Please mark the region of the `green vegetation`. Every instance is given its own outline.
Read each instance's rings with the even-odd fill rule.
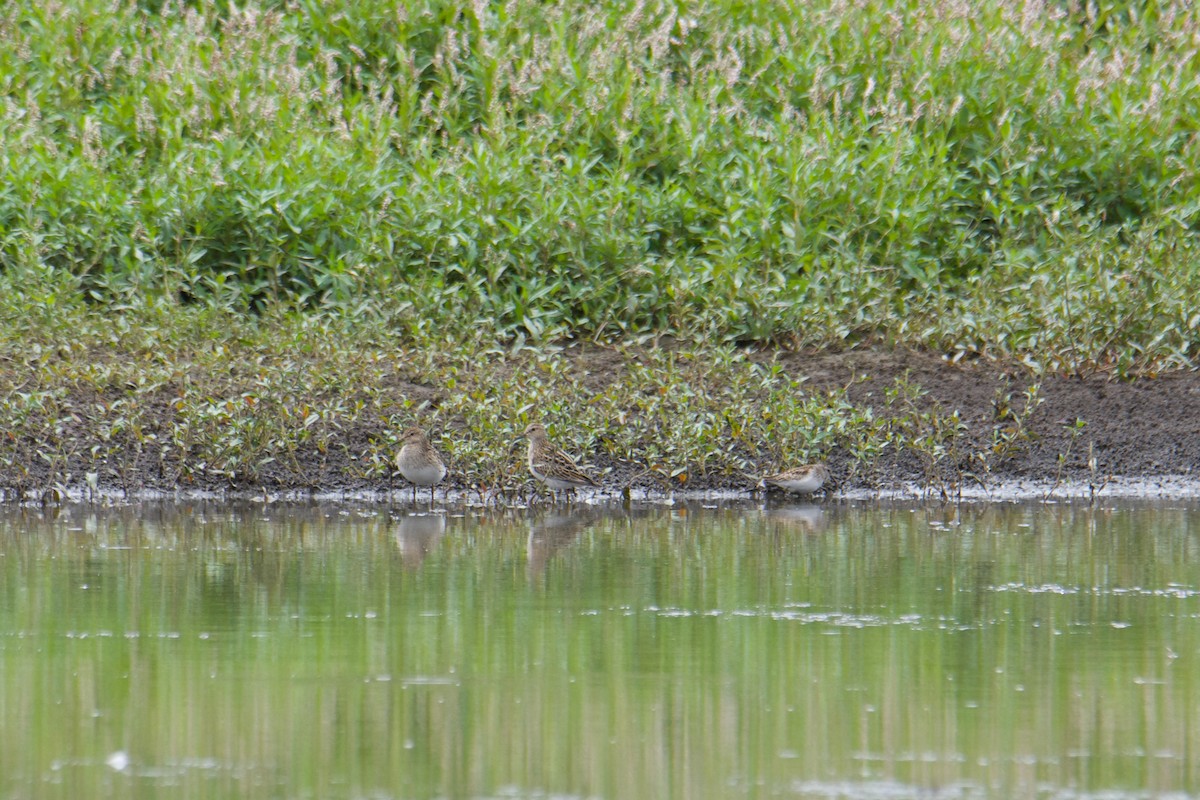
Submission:
[[[546,421],[557,441],[601,471],[610,490],[632,485],[662,489],[753,485],[750,476],[838,452],[846,478],[857,484],[877,482],[873,467],[880,456],[911,453],[928,485],[950,491],[967,479],[986,480],[989,470],[1028,442],[1019,425],[1036,407],[1016,403],[996,432],[1006,446],[976,441],[955,415],[925,410],[916,402],[920,389],[898,380],[879,416],[848,403],[845,390],[806,393],[803,377],[787,373],[778,363],[730,346],[658,348],[623,345],[604,349],[550,346],[503,349],[486,337],[450,347],[431,339],[400,345],[383,325],[372,329],[310,314],[249,318],[234,312],[206,307],[148,307],[102,319],[82,306],[64,319],[62,305],[9,307],[0,302],[0,323],[12,369],[0,371],[0,488],[20,494],[50,486],[362,489],[404,485],[391,475],[400,432],[415,420],[427,428],[452,469],[448,485],[491,493],[515,491],[528,479],[514,440],[531,419]]]
[[[1200,115],[1199,14],[1189,3],[892,1],[875,3],[469,3],[296,0],[260,3],[63,0],[0,8],[0,333],[5,370],[1,416],[4,483],[14,486],[99,474],[122,485],[213,479],[286,485],[354,484],[384,476],[397,416],[462,434],[453,446],[464,482],[495,486],[500,477],[486,456],[532,413],[580,426],[575,446],[657,481],[739,473],[769,462],[841,451],[867,476],[880,447],[913,446],[925,475],[978,473],[1022,443],[1024,425],[1014,422],[987,447],[965,447],[957,419],[913,414],[897,434],[836,396],[807,396],[796,378],[751,362],[736,346],[847,347],[863,341],[1020,361],[1036,372],[1143,374],[1194,365],[1200,350],[1199,150],[1193,133]],[[619,381],[587,384],[555,346],[573,340],[599,341],[623,354]],[[661,352],[643,346],[663,336],[698,345]],[[898,405],[918,387],[896,386]]]
[[[413,3],[299,0],[257,3],[66,0],[0,10],[1,171],[0,262],[7,273],[54,269],[103,309],[155,299],[259,311],[273,305],[382,316],[402,338],[433,330],[458,339],[478,329],[537,341],[653,334],[812,346],[866,338],[1023,360],[1036,368],[1133,372],[1192,364],[1197,356],[1196,272],[1200,158],[1193,135],[1200,108],[1196,39],[1200,15],[1190,4],[993,2],[769,3]]]

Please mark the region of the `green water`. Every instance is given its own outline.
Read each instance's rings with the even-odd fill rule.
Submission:
[[[396,517],[377,507],[210,504],[0,511],[0,798],[53,797],[452,798],[737,798],[1181,797],[1200,788],[1200,511],[1194,507],[974,506],[956,508],[748,507],[551,512],[475,512]]]

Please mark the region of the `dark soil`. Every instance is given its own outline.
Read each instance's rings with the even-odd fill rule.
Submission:
[[[819,389],[847,387],[851,402],[885,413],[884,392],[902,377],[924,390],[919,406],[957,414],[968,427],[968,438],[978,446],[986,445],[996,428],[1011,423],[998,418],[996,399],[1010,394],[1013,411],[1020,413],[1027,388],[1037,383],[1042,401],[1029,418],[1021,448],[992,468],[991,477],[1001,479],[1055,478],[1060,477],[1079,479],[1093,475],[1088,458],[1092,457],[1097,475],[1130,477],[1192,474],[1200,464],[1200,372],[1177,372],[1123,382],[1098,374],[1085,377],[1043,376],[1039,379],[1019,365],[1007,367],[986,361],[952,364],[936,354],[901,351],[862,350],[839,353],[789,353],[779,357],[793,375],[808,377],[808,386]],[[890,462],[880,464],[880,480],[922,480],[921,466],[895,454]]]
[[[775,359],[813,391],[847,388],[849,401],[859,408],[872,408],[877,418],[935,411],[944,418],[956,413],[966,431],[952,454],[934,466],[914,452],[889,450],[866,470],[837,449],[828,456],[835,476],[843,488],[870,488],[911,481],[923,484],[1020,479],[1074,480],[1192,475],[1200,464],[1200,372],[1177,372],[1130,381],[1111,380],[1105,375],[1036,377],[1022,366],[982,361],[952,364],[936,354],[878,349],[859,349],[842,352],[758,352],[754,359]],[[100,473],[103,486],[118,489],[169,489],[354,491],[400,488],[404,482],[368,477],[358,460],[389,426],[384,417],[366,415],[356,424],[339,430],[337,448],[298,450],[293,461],[267,464],[253,481],[216,475],[182,479],[178,454],[128,440]],[[22,495],[64,482],[79,487],[84,474],[99,467],[88,451],[93,440],[77,416],[69,415],[55,435],[58,457],[52,461],[36,457],[35,443],[15,441],[9,444],[22,473],[0,476],[0,484]],[[584,347],[567,351],[578,379],[597,389],[619,381],[627,359],[609,349]],[[169,383],[139,399],[146,431],[168,431],[180,387]],[[397,374],[389,384],[390,394],[437,406],[444,387],[412,384]],[[1023,424],[1012,448],[983,465],[970,454],[989,451],[997,431],[1010,430],[1019,418]],[[641,473],[634,465],[610,463],[590,453],[582,459],[608,472],[610,482],[622,483]],[[124,395],[122,387],[113,387],[110,398],[82,388],[64,404],[80,410]],[[742,489],[751,484],[714,476],[689,482],[688,489]],[[921,389],[910,404],[897,404],[886,397],[900,379]],[[1037,384],[1041,403],[1028,415],[1022,415],[1026,391]],[[634,484],[661,490],[661,486],[641,479]],[[465,488],[450,475],[447,488]]]

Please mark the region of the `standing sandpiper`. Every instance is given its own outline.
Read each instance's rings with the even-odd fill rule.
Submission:
[[[549,442],[546,430],[542,424],[532,423],[525,429],[524,436],[529,439],[527,461],[529,470],[532,475],[556,493],[562,490],[573,490],[581,486],[599,486],[594,480],[580,470],[566,453]]]
[[[816,492],[823,486],[830,476],[830,471],[824,463],[817,463],[785,470],[775,474],[767,475],[762,478],[762,483],[770,484],[788,491],[801,494],[810,494]]]
[[[441,458],[431,445],[421,428],[411,427],[402,433],[400,439],[402,445],[395,459],[396,466],[405,479],[413,484],[413,501],[417,501],[417,486],[430,486],[430,501],[432,505],[435,485],[443,480],[447,470]]]

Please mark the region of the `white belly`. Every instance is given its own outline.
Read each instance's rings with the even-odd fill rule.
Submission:
[[[538,470],[531,463],[530,468],[531,473],[537,479],[542,482],[549,488],[554,491],[562,491],[576,488],[585,485],[583,483],[565,480],[554,477],[548,477]]]
[[[786,490],[797,493],[811,493],[820,489],[824,482],[823,478],[813,475],[797,479],[777,479],[770,482]]]
[[[546,478],[541,476],[537,476],[543,481],[546,486],[555,491],[561,491],[576,488],[585,484],[551,478]]]
[[[402,469],[401,471],[406,480],[420,486],[432,486],[438,483],[444,478],[445,472],[445,468],[439,465],[410,469]]]
[[[445,466],[439,461],[431,462],[421,456],[419,451],[414,452],[415,448],[406,445],[401,451],[397,459],[397,467],[406,480],[420,486],[432,486],[440,482],[446,474]]]

